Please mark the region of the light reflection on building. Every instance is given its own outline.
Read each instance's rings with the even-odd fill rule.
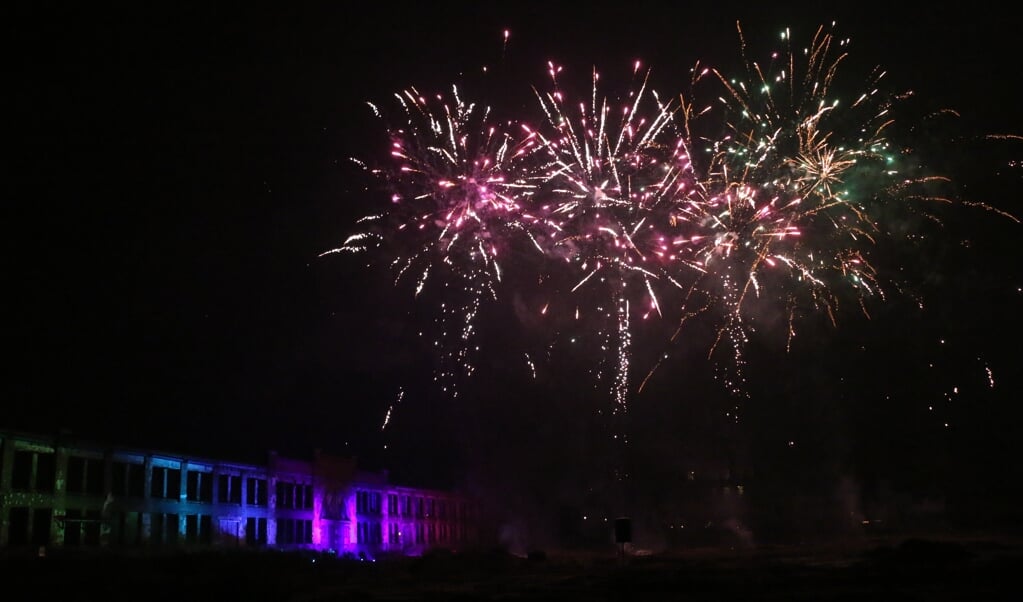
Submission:
[[[112,448],[48,436],[0,431],[0,547],[14,548],[69,547],[188,547],[304,549],[370,558],[386,553],[416,555],[432,548],[457,549],[473,545],[478,539],[478,508],[471,499],[456,492],[406,487],[390,483],[388,474],[360,471],[354,459],[315,452],[311,460],[284,458],[271,451],[265,464],[250,464],[147,450]]]

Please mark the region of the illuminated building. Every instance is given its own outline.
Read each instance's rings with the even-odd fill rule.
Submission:
[[[472,545],[478,537],[476,504],[466,496],[452,492],[404,487],[389,483],[387,473],[360,472],[354,459],[315,453],[311,461],[284,458],[271,451],[265,464],[249,464],[154,451],[84,444],[59,437],[0,431],[0,548],[125,547],[237,547],[312,550],[372,558],[385,553],[416,555],[432,548],[457,549]]]

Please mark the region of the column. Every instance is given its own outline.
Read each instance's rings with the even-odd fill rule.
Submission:
[[[113,504],[112,486],[113,462],[113,456],[111,450],[105,449],[103,457],[102,490],[104,497],[104,502],[101,514],[102,521],[100,524],[100,547],[109,547],[112,537],[112,526],[114,521],[121,517],[114,511]]]
[[[152,459],[152,455],[148,454],[144,458],[143,469],[144,474],[143,479],[144,483],[143,488],[143,502],[141,516],[141,531],[140,538],[143,545],[150,544],[152,539],[152,505],[151,500],[152,470],[153,466]]]
[[[9,523],[8,508],[4,503],[7,494],[11,489],[11,474],[13,469],[14,453],[14,442],[10,437],[5,437],[0,440],[0,548],[8,546],[9,537]]]
[[[67,482],[68,449],[62,446],[59,437],[54,446],[55,480],[53,490],[49,540],[51,545],[56,548],[62,548],[64,544],[64,538],[66,527],[66,522],[56,520],[58,514],[67,516],[67,494],[66,490]],[[36,472],[37,464],[33,463],[33,471]],[[81,525],[74,527],[81,530]],[[34,474],[34,478],[38,478],[38,474]],[[35,459],[38,460],[38,453]],[[38,490],[38,481],[36,485]]]
[[[179,546],[186,542],[186,506],[187,494],[188,460],[182,459],[179,464],[179,471],[180,477],[177,495],[178,507],[178,544]]]

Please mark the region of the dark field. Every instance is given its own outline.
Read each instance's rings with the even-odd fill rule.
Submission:
[[[807,546],[766,547],[753,550],[695,549],[619,558],[615,549],[581,552],[537,552],[524,559],[495,551],[463,554],[435,553],[420,557],[363,562],[326,556],[269,552],[184,552],[173,554],[138,554],[51,552],[44,558],[13,554],[1,561],[6,600],[281,600],[298,601],[365,600],[973,600],[1016,600],[1023,569],[1023,545],[1016,539],[988,537],[930,538],[917,537]]]

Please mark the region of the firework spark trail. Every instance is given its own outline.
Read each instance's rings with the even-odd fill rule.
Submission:
[[[679,191],[691,187],[692,175],[686,142],[674,132],[674,112],[680,108],[662,100],[649,86],[650,70],[643,72],[636,85],[614,102],[602,93],[599,73],[593,69],[588,101],[574,101],[557,79],[563,68],[548,63],[552,87],[547,93],[534,90],[546,120],[536,131],[543,151],[536,154],[546,160],[544,182],[535,197],[551,231],[546,253],[563,260],[562,269],[579,274],[568,292],[577,293],[575,307],[586,306],[582,317],[595,325],[602,347],[616,349],[606,360],[614,360],[612,384],[613,413],[627,411],[632,332],[630,321],[632,308],[640,308],[642,317],[664,314],[657,290],[663,285],[684,288],[672,264],[678,258],[667,235],[672,205],[678,202]],[[641,74],[638,61],[633,67],[633,78]]]
[[[550,219],[561,218],[552,250],[581,273],[572,293],[600,282],[618,304],[632,291],[646,291],[648,305],[661,316],[663,305],[655,291],[666,284],[691,290],[676,309],[685,317],[706,313],[708,298],[721,322],[709,355],[726,340],[733,354],[722,380],[733,394],[744,396],[743,351],[764,304],[776,305],[787,321],[787,349],[796,335],[796,322],[805,315],[821,312],[836,326],[846,296],[869,319],[868,298],[886,300],[888,287],[901,288],[899,283],[886,283],[872,256],[878,239],[888,234],[881,217],[887,213],[919,213],[937,220],[925,209],[928,202],[952,203],[951,197],[930,192],[932,184],[949,182],[943,175],[907,175],[899,171],[899,154],[887,137],[893,118],[895,97],[879,91],[885,72],[877,68],[850,103],[834,91],[848,43],[819,28],[799,59],[787,30],[782,36],[787,48],[763,64],[747,57],[745,37],[738,28],[746,74],[741,78],[729,78],[719,69],[693,68],[692,87],[709,81],[720,86],[717,105],[697,110],[696,93],[673,106],[663,104],[652,91],[658,108],[645,119],[640,109],[648,78],[622,107],[620,118],[598,91],[598,75],[595,70],[589,103],[571,104],[556,80],[562,68],[548,65],[555,90],[537,96],[553,133],[539,136],[550,157],[546,187],[536,197],[550,204]],[[613,398],[624,409],[630,336],[620,336]],[[639,276],[644,286],[630,288],[630,278]],[[619,333],[623,330],[622,312],[617,310]]]
[[[381,426],[381,431],[385,431],[390,422],[395,407],[400,404],[404,397],[404,389],[399,388],[396,400],[391,404],[388,407]]]
[[[664,342],[677,343],[684,325],[699,317],[715,324],[716,336],[707,353],[712,359],[720,345],[733,351],[721,380],[736,396],[744,396],[744,350],[758,323],[776,313],[785,324],[790,349],[801,317],[824,315],[835,326],[845,306],[857,307],[869,318],[868,300],[886,301],[890,289],[905,292],[878,264],[878,241],[892,237],[891,215],[920,215],[940,222],[932,208],[955,203],[982,207],[1018,222],[1007,212],[936,191],[949,188],[949,178],[908,167],[910,150],[890,142],[898,102],[913,95],[882,92],[883,69],[877,69],[846,100],[838,69],[847,57],[848,40],[838,38],[821,26],[805,48],[794,48],[789,31],[782,32],[783,50],[751,60],[742,28],[738,27],[743,75],[729,76],[726,69],[694,65],[688,90],[666,103],[650,84],[650,71],[635,63],[630,84],[616,96],[593,69],[588,94],[577,96],[560,79],[562,67],[549,62],[550,90],[533,90],[540,114],[536,127],[527,118],[496,125],[488,110],[462,100],[456,87],[452,100],[425,97],[413,88],[396,95],[403,125],[390,129],[392,163],[381,168],[364,167],[389,186],[391,210],[358,222],[368,227],[328,253],[391,249],[395,282],[414,277],[417,297],[433,278],[444,281],[436,347],[448,361],[438,377],[446,382],[473,372],[470,354],[481,304],[497,299],[500,286],[523,287],[523,282],[503,283],[501,261],[511,258],[521,273],[536,270],[542,319],[549,325],[569,316],[593,334],[604,354],[601,363],[613,362],[610,392],[615,413],[626,411],[636,327],[652,315],[679,326]],[[669,355],[661,354],[636,390],[642,390]],[[533,254],[509,252],[520,239]],[[1019,139],[1013,133],[992,138]],[[531,375],[537,372],[526,354]]]
[[[773,53],[765,64],[748,58],[742,27],[738,29],[746,75],[730,78],[717,68],[694,68],[692,99],[698,96],[695,86],[708,78],[720,86],[716,106],[695,113],[696,102],[683,99],[682,126],[692,148],[703,147],[693,158],[696,182],[686,198],[674,203],[683,209],[671,217],[691,234],[676,238],[680,253],[688,252],[689,263],[703,268],[697,288],[721,309],[722,320],[710,354],[726,339],[733,350],[732,375],[724,379],[732,392],[741,393],[743,348],[762,301],[751,306],[751,298],[782,304],[787,317],[790,346],[797,314],[809,307],[835,322],[841,296],[851,293],[866,314],[865,297],[886,295],[879,274],[870,259],[870,247],[881,234],[876,210],[885,203],[904,203],[916,182],[906,181],[891,166],[893,153],[884,132],[891,123],[891,100],[876,87],[885,72],[875,71],[866,92],[860,92],[852,103],[842,103],[832,89],[847,44],[819,28],[799,61],[791,48],[789,32],[782,33],[787,49]]]
[[[445,388],[453,387],[459,372],[470,376],[474,369],[470,351],[476,330],[475,321],[483,301],[497,299],[496,289],[502,278],[500,256],[509,249],[511,237],[522,234],[531,237],[532,219],[522,210],[536,186],[529,181],[529,157],[535,146],[534,136],[527,134],[517,139],[492,122],[489,109],[463,100],[455,86],[450,101],[441,95],[426,97],[413,87],[395,95],[402,119],[399,126],[389,125],[392,164],[371,168],[359,159],[355,161],[383,182],[390,193],[391,211],[359,220],[375,228],[349,236],[344,245],[324,253],[361,252],[380,247],[396,250],[390,262],[397,285],[407,276],[415,278],[414,295],[420,296],[431,277],[444,279],[444,286],[454,286],[455,293],[442,292],[437,324],[438,334],[434,344],[446,360],[436,375]],[[374,113],[384,119],[381,109],[371,104]]]
[[[842,55],[831,61],[832,36],[818,30],[808,50],[802,85],[796,86],[798,65],[791,50],[775,74],[746,59],[752,81],[730,80],[715,69],[714,73],[730,95],[724,114],[730,132],[711,159],[707,188],[721,192],[711,203],[723,206],[720,223],[725,234],[715,239],[726,258],[742,247],[748,275],[731,304],[734,315],[740,313],[748,291],[759,292],[758,272],[784,264],[797,279],[812,286],[814,295],[826,304],[829,290],[822,273],[833,269],[856,280],[872,281],[869,265],[856,258],[861,236],[867,238],[878,229],[862,205],[870,198],[854,198],[845,174],[860,162],[881,160],[889,144],[881,135],[886,123],[875,123],[888,112],[885,105],[859,125],[852,134],[828,128],[829,119],[840,105],[838,98],[830,99],[832,82]],[[863,99],[874,97],[876,89],[860,96],[850,108],[863,107]],[[805,242],[802,234],[811,230],[815,238]]]

